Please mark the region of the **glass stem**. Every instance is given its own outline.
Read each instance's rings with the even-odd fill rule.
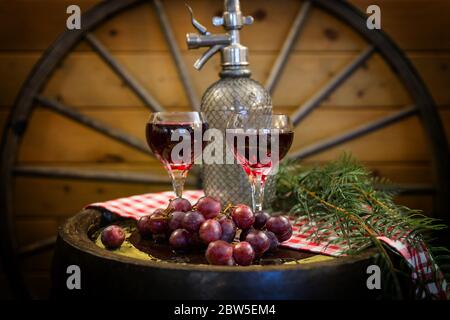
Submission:
[[[262,210],[262,209],[264,198],[264,182],[261,174],[250,175],[251,188],[252,190],[252,208],[254,212],[254,213],[263,211]]]
[[[181,198],[183,192],[184,186],[188,171],[186,169],[185,171],[179,170],[175,170],[170,172],[170,174],[172,181],[173,189],[176,195],[176,197]]]

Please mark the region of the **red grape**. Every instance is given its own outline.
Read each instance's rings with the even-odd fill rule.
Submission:
[[[217,220],[209,219],[202,223],[199,229],[199,235],[202,240],[205,244],[209,244],[211,242],[221,239],[222,233],[222,228],[220,224]]]
[[[237,264],[242,266],[246,266],[251,265],[255,257],[255,252],[253,248],[250,244],[250,243],[244,241],[237,243],[234,247],[233,252],[233,256]]]
[[[220,224],[222,229],[222,233],[221,240],[231,243],[234,239],[236,235],[236,231],[237,229],[235,224],[232,219],[226,218],[224,215],[219,221]]]
[[[270,231],[271,231],[277,235],[282,234],[288,231],[291,226],[289,219],[283,216],[274,216],[269,218],[266,224],[266,228]]]
[[[229,266],[235,266],[236,264],[236,262],[233,256],[227,261],[226,265]]]
[[[191,204],[187,199],[183,198],[178,198],[171,200],[168,206],[168,210],[169,209],[172,211],[178,211],[187,212],[191,210],[192,209],[192,205]]]
[[[157,234],[153,234],[152,237],[153,241],[157,243],[165,243],[167,242],[167,238],[171,235],[166,232],[166,233]]]
[[[197,210],[207,219],[211,219],[219,215],[219,214],[221,210],[221,205],[219,201],[212,197],[204,197],[200,199],[199,199],[196,205],[195,204],[196,210]]]
[[[279,241],[277,237],[273,232],[269,231],[264,231],[267,236],[268,237],[270,242],[270,246],[268,250],[268,252],[273,252],[277,250],[279,245]]]
[[[191,242],[192,246],[205,246],[204,242],[201,239],[198,233],[194,232],[196,233],[190,233],[191,235]]]
[[[197,211],[190,211],[185,214],[185,215],[182,222],[182,227],[191,232],[198,232],[199,229],[201,224],[205,221],[205,219],[203,215]]]
[[[167,232],[168,230],[168,220],[165,214],[161,211],[156,210],[149,218],[148,225],[149,230],[154,234],[163,234]]]
[[[101,236],[101,240],[104,246],[108,249],[116,249],[120,247],[124,241],[125,239],[125,234],[124,230],[120,227],[116,225],[112,225],[107,227],[102,231]]]
[[[169,216],[169,220],[168,225],[170,230],[173,231],[177,229],[181,228],[182,222],[185,215],[185,212],[181,211],[173,211]]]
[[[247,236],[250,232],[254,232],[257,230],[253,228],[249,228],[249,229],[242,230],[240,234],[239,240],[241,241],[245,241],[245,240]]]
[[[191,243],[191,235],[187,230],[183,229],[178,229],[174,231],[173,231],[169,239],[169,244],[176,249],[184,249],[189,247]]]
[[[246,241],[252,246],[255,252],[255,255],[258,257],[262,256],[269,248],[270,246],[270,241],[267,235],[262,231],[253,231],[255,232],[250,232],[246,237]]]
[[[262,211],[255,214],[255,221],[253,226],[257,229],[261,229],[265,226],[267,221],[270,217],[270,215],[266,212]]]
[[[232,212],[232,216],[234,223],[235,221],[236,226],[242,229],[247,229],[251,227],[255,221],[255,217],[252,211],[248,206],[243,204],[240,204],[233,208]]]
[[[230,244],[222,240],[219,240],[212,242],[208,245],[205,256],[207,260],[210,264],[217,265],[230,265],[234,262],[233,255],[233,246]]]
[[[147,238],[151,237],[152,233],[149,226],[150,219],[151,215],[148,215],[141,217],[137,223],[137,229],[142,238]]]
[[[279,242],[283,242],[289,240],[291,237],[293,233],[292,227],[290,226],[288,230],[285,233],[281,234],[277,234],[277,239],[278,237]]]

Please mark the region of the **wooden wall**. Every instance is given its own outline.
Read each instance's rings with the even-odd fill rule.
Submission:
[[[437,103],[449,136],[450,129],[450,0],[350,0],[363,11],[370,4],[379,4],[382,10],[382,27],[405,51],[424,79]],[[95,0],[0,0],[0,74],[4,77],[0,84],[0,123],[2,127],[22,83],[43,52],[65,27],[66,6],[77,3],[85,10],[99,2]],[[87,45],[81,43],[59,67],[42,93],[143,139],[148,112],[134,95]],[[23,164],[143,171],[161,171],[156,161],[57,115],[39,108],[35,112],[20,150],[19,162]],[[95,33],[121,63],[168,109],[185,109],[189,107],[151,4],[145,4],[128,11],[102,25]],[[296,148],[349,129],[392,112],[411,103],[408,94],[380,57],[375,55],[298,128],[295,143]],[[277,111],[290,112],[309,97],[368,45],[347,27],[318,9],[314,9],[273,97]],[[156,190],[163,186],[132,185],[65,180],[18,178],[15,187],[16,228],[22,245],[54,234],[58,224],[90,202]],[[417,119],[410,119],[314,157],[309,161],[328,161],[344,150],[350,150],[376,172],[397,182],[431,183],[430,157],[423,131]],[[243,0],[242,9],[255,17],[255,24],[242,32],[242,42],[250,48],[251,67],[255,79],[264,82],[284,38],[301,3],[297,1]],[[219,62],[217,58],[210,62],[200,74],[190,67],[199,55],[199,51],[188,52],[184,43],[184,33],[193,31],[182,0],[163,1],[199,96],[217,77]],[[48,286],[48,270],[51,253],[28,259],[25,263],[28,277],[37,296],[45,296]],[[222,0],[189,0],[198,19],[209,27],[210,17],[221,10]],[[410,206],[430,210],[430,197],[418,196],[399,199]],[[5,281],[3,276],[0,280],[1,289]],[[8,292],[0,289],[0,297]]]

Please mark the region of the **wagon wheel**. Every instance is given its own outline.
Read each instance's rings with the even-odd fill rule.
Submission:
[[[15,296],[25,298],[30,296],[21,271],[21,260],[28,256],[52,248],[55,238],[46,239],[19,249],[14,231],[14,217],[12,203],[14,177],[19,176],[39,176],[63,179],[67,178],[134,183],[159,183],[168,181],[157,176],[127,173],[89,171],[70,169],[59,169],[17,165],[17,157],[20,144],[31,118],[32,110],[38,105],[68,118],[144,153],[151,154],[144,143],[138,139],[80,113],[58,101],[50,99],[41,94],[54,70],[69,52],[80,42],[85,41],[124,82],[151,111],[159,111],[164,109],[149,92],[119,63],[102,43],[91,32],[98,26],[114,16],[136,5],[145,3],[145,0],[111,0],[102,2],[84,14],[82,18],[83,26],[82,30],[64,32],[45,53],[27,79],[16,101],[3,136],[0,191],[1,203],[0,221],[3,264]],[[367,48],[356,57],[353,61],[334,76],[323,88],[318,91],[297,109],[292,116],[293,122],[297,126],[351,75],[377,51],[388,65],[394,70],[413,100],[413,105],[334,137],[328,138],[291,154],[292,158],[303,159],[403,120],[410,117],[419,117],[428,138],[434,173],[434,186],[403,185],[400,190],[411,193],[426,193],[435,195],[435,216],[449,221],[445,213],[448,207],[450,174],[447,143],[443,128],[434,102],[412,65],[395,44],[381,31],[367,30],[365,15],[344,1],[310,0],[303,3],[280,50],[266,83],[267,89],[273,93],[295,42],[299,37],[311,9],[316,7],[327,12],[349,26],[368,42]],[[161,27],[181,80],[191,105],[199,106],[199,99],[194,91],[161,0],[153,0],[153,6],[157,13]]]

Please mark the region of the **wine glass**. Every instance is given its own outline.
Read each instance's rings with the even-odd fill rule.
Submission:
[[[252,195],[252,205],[254,213],[262,211],[264,195],[264,186],[268,175],[275,174],[278,168],[279,163],[286,155],[292,144],[294,135],[292,123],[287,115],[278,114],[266,115],[256,115],[249,113],[242,113],[238,114],[234,114],[227,123],[226,138],[228,148],[233,154],[235,158],[241,165],[248,177],[251,185]]]
[[[151,114],[150,118],[146,126],[146,136],[147,142],[151,150],[163,165],[171,178],[174,191],[177,197],[181,198],[186,178],[189,171],[192,167],[196,158],[200,157],[204,147],[202,140],[203,134],[207,127],[207,125],[203,118],[202,114],[198,112],[157,112]]]

